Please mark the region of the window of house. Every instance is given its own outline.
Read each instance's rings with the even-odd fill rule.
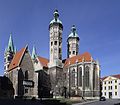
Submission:
[[[110,80],[109,83],[110,85]]]
[[[115,83],[117,83],[117,80],[115,80]]]
[[[110,86],[108,88],[110,91]]]
[[[106,97],[106,92],[104,93],[105,95]]]
[[[104,88],[106,91],[106,86]]]
[[[112,91],[112,87],[111,85],[111,89]]]
[[[117,95],[117,92],[115,92],[115,95]]]
[[[57,45],[57,41],[56,42],[55,40],[54,45]]]
[[[112,80],[111,83],[112,85]]]
[[[103,83],[106,84],[106,81]]]
[[[115,89],[117,89],[117,86],[115,86]]]

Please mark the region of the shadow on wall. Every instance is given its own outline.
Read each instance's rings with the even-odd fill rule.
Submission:
[[[7,99],[14,98],[14,90],[13,85],[9,78],[4,76],[0,76],[0,99]]]

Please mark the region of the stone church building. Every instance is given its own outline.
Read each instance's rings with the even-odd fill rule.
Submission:
[[[100,89],[99,88],[100,69],[99,62],[94,60],[91,55],[90,53],[86,52],[82,54],[79,54],[79,43],[80,39],[76,31],[76,28],[74,24],[71,29],[71,33],[68,35],[67,44],[67,58],[63,60],[62,57],[62,39],[63,25],[59,18],[59,14],[57,10],[55,10],[54,13],[54,17],[52,21],[50,22],[49,27],[49,59],[44,58],[37,55],[35,47],[33,47],[33,50],[31,55],[27,45],[23,48],[18,51],[17,52],[12,39],[12,35],[10,35],[8,46],[5,50],[4,57],[4,75],[10,79],[12,81],[14,89],[14,96],[17,97],[38,97],[36,98],[44,97],[48,97],[52,95],[54,97],[60,96],[71,97],[75,97],[75,96],[87,98],[98,98],[99,96]]]

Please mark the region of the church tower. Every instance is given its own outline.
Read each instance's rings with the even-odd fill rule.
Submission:
[[[70,58],[70,57],[78,55],[79,49],[79,37],[77,33],[76,34],[76,29],[74,24],[71,29],[71,32],[69,36],[68,35],[67,44],[67,57]]]
[[[49,72],[51,84],[51,90],[53,93],[54,94],[59,93],[57,94],[62,94],[60,93],[61,91],[59,90],[63,88],[61,88],[62,84],[62,78],[63,74],[62,76],[63,71],[62,64],[62,35],[63,27],[62,23],[59,19],[59,15],[58,10],[55,10],[54,13],[54,19],[50,22],[49,26],[50,38],[49,46],[50,44],[50,52],[49,67]]]
[[[59,15],[58,10],[55,10],[54,13],[54,19],[50,22],[49,26],[50,38],[50,42],[49,43],[50,47],[49,51],[50,49],[50,60],[49,64],[50,68],[52,66],[60,66],[62,63],[62,35],[63,27],[62,23],[59,19]]]
[[[5,48],[4,57],[4,75],[8,74],[7,73],[7,71],[12,60],[15,53],[15,50],[12,38],[12,34],[10,34],[8,45],[6,49]]]

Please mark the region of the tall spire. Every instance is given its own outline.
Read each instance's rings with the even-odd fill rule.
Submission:
[[[10,33],[10,35],[8,45],[7,51],[9,52],[13,52],[14,54],[14,46],[12,38],[12,33]]]
[[[33,45],[32,55],[32,59],[35,59],[37,57],[36,52],[36,50],[34,46]]]

